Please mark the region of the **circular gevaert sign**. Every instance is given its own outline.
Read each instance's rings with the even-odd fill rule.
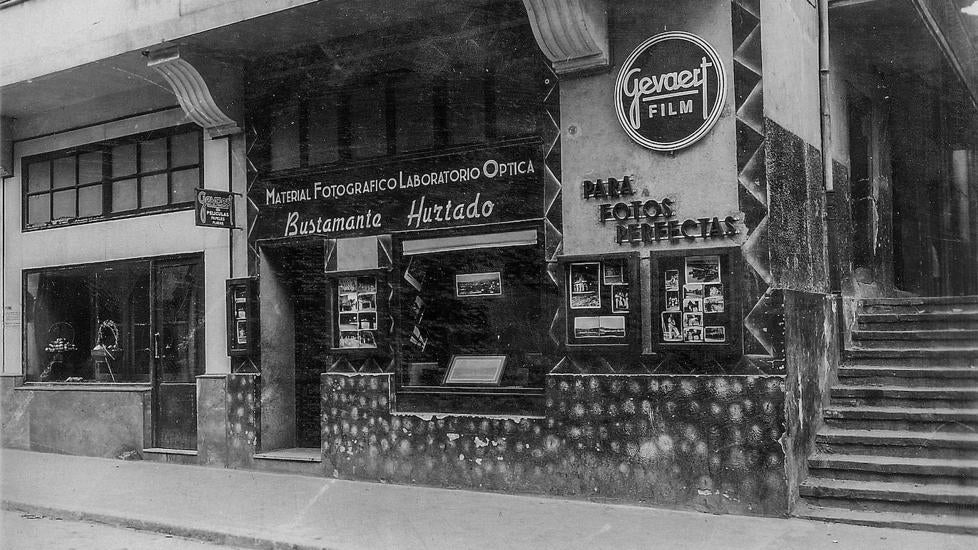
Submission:
[[[723,62],[714,48],[702,38],[690,33],[679,31],[671,31],[656,35],[646,40],[633,51],[625,61],[617,78],[615,89],[615,105],[618,118],[625,131],[633,140],[647,148],[658,151],[673,151],[687,147],[705,136],[720,117],[725,99],[726,80]]]

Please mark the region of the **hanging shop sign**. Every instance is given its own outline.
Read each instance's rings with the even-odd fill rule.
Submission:
[[[233,193],[209,189],[197,189],[195,195],[195,226],[212,227],[234,229]]]
[[[542,168],[538,143],[523,143],[412,160],[399,160],[322,172],[307,177],[269,181],[257,186],[252,198],[259,206],[254,234],[261,239],[316,235],[332,237],[362,236],[395,232],[490,224],[540,218],[543,214]]]
[[[582,181],[582,195],[585,200],[598,199],[619,199],[615,202],[603,202],[598,205],[598,219],[603,224],[616,223],[615,240],[619,245],[666,242],[691,241],[732,237],[739,232],[736,224],[737,220],[734,216],[692,218],[682,219],[676,216],[676,202],[668,196],[660,199],[630,200],[635,194],[633,177],[627,175],[620,179],[613,178]]]
[[[706,135],[719,118],[724,104],[726,86],[723,62],[715,49],[702,38],[688,32],[672,31],[653,36],[636,48],[623,64],[615,85],[615,106],[618,118],[625,131],[634,141],[652,150],[668,152],[688,147]]]

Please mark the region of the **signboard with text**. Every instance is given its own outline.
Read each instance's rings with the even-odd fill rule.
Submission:
[[[372,165],[341,168],[293,178],[269,180],[255,187],[250,198],[260,207],[252,236],[258,239],[319,235],[334,238],[453,227],[491,224],[539,218],[543,216],[543,172],[538,143],[521,143],[415,159],[388,161]]]
[[[234,229],[233,193],[209,189],[197,189],[195,195],[195,226]]]
[[[707,134],[720,117],[726,93],[725,71],[722,60],[714,48],[702,38],[686,32],[672,31],[653,36],[637,47],[624,62],[616,82],[614,104],[618,118],[625,132],[635,141],[645,147],[657,151],[674,151],[691,145]]]

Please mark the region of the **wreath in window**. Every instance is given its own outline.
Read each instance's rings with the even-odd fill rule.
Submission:
[[[99,324],[96,335],[96,343],[91,354],[93,358],[114,359],[123,352],[119,344],[120,333],[117,324],[111,320],[105,320]]]

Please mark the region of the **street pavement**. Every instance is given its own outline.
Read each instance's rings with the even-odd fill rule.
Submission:
[[[789,549],[972,550],[978,547],[978,537],[834,524],[796,519],[719,515],[553,498],[371,483],[240,470],[68,456],[4,449],[0,455],[0,494],[6,509],[39,515],[97,522],[249,548],[360,550],[559,549],[784,550]]]
[[[212,544],[154,532],[138,531],[130,528],[76,521],[64,520],[32,514],[9,511],[4,511],[0,525],[0,548],[7,550],[234,550],[234,547]]]

